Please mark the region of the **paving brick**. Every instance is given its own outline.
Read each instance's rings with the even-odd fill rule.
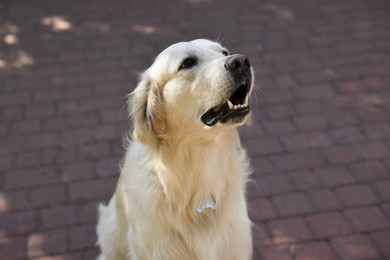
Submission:
[[[336,193],[347,207],[350,207],[368,205],[373,204],[378,202],[379,200],[370,187],[371,186],[365,185],[354,185],[352,186],[347,186],[336,189]]]
[[[98,247],[94,246],[92,247],[91,247],[86,250],[83,251],[85,251],[83,257],[85,259],[95,259],[100,255],[100,251],[99,251]]]
[[[286,146],[288,150],[302,150],[319,147],[327,146],[331,143],[329,139],[324,133],[320,132],[306,132],[301,134],[289,135],[282,137],[282,141],[285,146]]]
[[[92,132],[89,128],[77,128],[79,129],[69,130],[61,134],[61,146],[64,147],[78,145],[82,145],[90,143],[93,139]]]
[[[321,168],[316,170],[315,172],[316,174],[326,187],[331,187],[348,184],[353,183],[355,183],[355,179],[351,172],[347,169],[343,167],[330,167],[326,168]]]
[[[39,206],[47,206],[65,202],[66,198],[66,194],[65,187],[62,185],[57,185],[53,186],[47,186],[34,189],[30,192],[30,200],[32,205],[36,207]]]
[[[317,114],[325,112],[326,108],[326,107],[324,103],[321,99],[314,99],[307,101],[303,101],[295,103],[294,106],[300,115],[305,115],[305,116],[313,114]],[[327,122],[328,122],[329,119],[326,118]]]
[[[70,229],[69,233],[70,245],[70,249],[74,250],[76,249],[87,248],[95,246],[96,240],[95,229],[95,225],[83,225],[85,226],[80,226]]]
[[[52,147],[57,147],[59,144],[59,138],[58,134],[54,133],[44,133],[46,134],[38,133],[40,134],[31,135],[27,136],[25,143],[25,147],[32,149],[38,149]]]
[[[57,113],[60,115],[65,115],[75,113],[77,113],[78,109],[78,105],[77,102],[73,101],[66,101],[64,102],[57,102]]]
[[[19,211],[21,212],[10,213],[5,215],[5,214],[0,215],[0,229],[2,233],[2,235],[19,235],[26,234],[29,232],[33,231],[36,227],[37,226],[36,221],[36,215],[34,211]]]
[[[276,80],[279,85],[288,86],[296,86],[296,84],[297,84],[295,79],[290,75],[285,75],[281,74],[283,75],[278,75],[276,76]]]
[[[1,107],[5,107],[19,105],[27,104],[30,102],[31,98],[31,94],[28,92],[19,92],[19,93],[15,91],[14,93],[10,94],[3,94],[0,98],[0,105]]]
[[[389,227],[389,221],[379,208],[375,207],[368,207],[364,208],[359,208],[349,209],[345,210],[344,214],[349,220],[356,231],[370,231],[377,230],[383,228]]]
[[[1,155],[0,160],[0,172],[2,171],[9,170],[13,168],[13,162],[14,160],[12,155]]]
[[[383,181],[379,181],[372,184],[375,190],[384,201],[390,201],[390,188],[389,190],[390,184],[390,180],[387,180]]]
[[[378,108],[374,110],[369,110],[362,108],[358,109],[356,109],[355,112],[363,123],[365,124],[368,123],[377,123],[383,121],[385,121],[388,117],[388,115],[384,109]],[[372,96],[372,98],[376,98],[376,94],[375,96]],[[369,95],[365,95],[369,97],[367,98],[370,98]]]
[[[47,229],[63,227],[69,227],[75,225],[77,222],[76,210],[75,206],[55,206],[53,207],[52,207],[41,210],[40,215],[41,225],[41,229]]]
[[[381,207],[383,211],[384,211],[388,218],[390,218],[390,203],[382,203]]]
[[[5,188],[8,189],[27,187],[31,187],[48,184],[53,183],[58,183],[58,176],[55,169],[50,167],[46,167],[44,168],[35,168],[26,170],[12,171],[7,172],[5,176]]]
[[[82,224],[92,224],[97,223],[97,218],[98,206],[101,201],[91,201],[93,202],[79,203],[75,207],[78,221]]]
[[[254,175],[258,176],[259,175],[264,175],[275,172],[275,168],[274,167],[266,158],[262,157],[256,157],[251,160],[252,169],[253,168],[255,172]]]
[[[30,167],[37,166],[41,165],[42,161],[41,163],[40,153],[36,151],[29,151],[31,152],[19,153],[19,154],[16,160],[16,164],[18,169]]]
[[[305,130],[314,130],[323,129],[325,128],[327,124],[325,119],[322,116],[318,115],[309,115],[307,116],[303,116],[294,118],[294,122],[298,129]]]
[[[76,152],[75,148],[71,147],[68,147],[64,148],[48,148],[43,150],[41,154],[41,158],[43,166],[44,165],[62,164],[66,163],[73,162],[76,160]]]
[[[384,167],[381,162],[377,161],[368,161],[366,162],[358,163],[351,165],[351,168],[353,173],[357,180],[364,182],[365,181],[370,181],[379,179],[383,179],[389,176],[388,172],[387,171]]]
[[[367,143],[355,144],[353,148],[357,150],[362,157],[366,159],[371,159],[384,158],[389,157],[390,153],[385,144],[384,144],[380,142],[377,142],[373,143]]]
[[[269,227],[272,238],[275,244],[279,244],[292,243],[304,241],[312,239],[312,236],[309,229],[303,220],[299,218],[291,218],[287,219],[277,220],[269,222],[267,226]]]
[[[60,230],[53,230],[44,232],[36,233],[32,233],[28,238],[28,243],[27,247],[28,253],[28,258],[32,258],[49,254],[54,254],[63,252],[67,250],[67,231],[59,229]]]
[[[255,179],[258,190],[258,194],[262,196],[267,196],[275,194],[279,194],[293,191],[294,189],[289,180],[286,176],[282,175],[274,174],[272,175],[260,176]]]
[[[119,113],[117,109],[106,109],[108,110],[100,111],[99,114],[99,118],[101,121],[102,122],[106,124],[107,123],[113,123],[117,122],[126,121],[126,117],[124,113]]]
[[[109,177],[113,176],[115,177],[119,176],[119,172],[120,172],[119,166],[120,160],[116,158],[111,158],[113,159],[108,159],[100,160],[97,164],[96,168],[96,172],[97,176],[102,177]]]
[[[82,159],[87,160],[96,160],[108,157],[109,153],[110,155],[109,147],[108,143],[104,142],[100,142],[100,143],[84,145],[79,148],[78,154]]]
[[[289,194],[281,195],[272,197],[272,201],[278,212],[281,216],[287,216],[300,215],[310,213],[314,210],[313,206],[306,196],[302,193],[291,193]]]
[[[353,260],[364,259],[378,259],[379,254],[370,240],[367,236],[359,235],[351,235],[353,236],[348,236],[336,238],[331,240],[331,243],[340,257],[343,259],[349,259]]]
[[[385,230],[376,232],[370,234],[371,241],[376,245],[380,252],[381,257],[385,258],[390,256],[390,230]]]
[[[93,199],[101,199],[110,196],[114,191],[117,180],[116,178],[109,178],[105,179],[101,179],[79,182],[71,183],[69,186],[69,199],[72,201],[84,200]]]
[[[324,242],[311,242],[311,243],[295,245],[291,248],[292,253],[295,255],[295,259],[300,260],[309,260],[313,259],[324,260],[332,260],[337,259],[337,257],[334,251],[330,245]]]
[[[333,146],[331,147],[326,147],[322,149],[322,151],[326,159],[332,164],[339,164],[355,162],[361,160],[361,156],[359,152],[354,148],[350,146]]]
[[[315,238],[321,239],[335,237],[341,235],[345,235],[351,232],[352,228],[345,217],[341,213],[335,212],[326,212],[307,217],[306,220],[309,226],[312,231]]]
[[[54,104],[50,103],[37,103],[35,104],[29,105],[28,109],[26,111],[26,117],[29,118],[35,118],[46,117],[51,116],[55,114],[55,109]]]
[[[264,136],[264,131],[262,126],[260,125],[253,119],[252,124],[248,127],[242,127],[238,129],[239,133],[242,138],[242,143],[246,148],[248,144],[252,139],[256,139]],[[249,142],[246,142],[247,139]],[[122,131],[121,131],[119,132],[124,132]]]
[[[274,104],[281,103],[293,100],[294,98],[293,94],[289,91],[284,89],[285,90],[273,90],[267,91],[268,100],[269,104]]]
[[[77,163],[73,163],[65,165],[60,171],[60,177],[62,181],[66,182],[70,182],[80,180],[92,179],[95,174],[94,173],[95,169],[93,163],[85,162],[79,162]]]
[[[276,121],[267,121],[263,123],[265,129],[269,135],[278,135],[286,133],[290,133],[295,131],[295,128],[293,124],[288,120],[280,120]]]
[[[268,117],[272,120],[277,120],[284,119],[292,117],[296,114],[293,107],[289,105],[274,105],[269,107],[268,107],[267,111],[269,111],[267,114]]]
[[[279,247],[270,247],[272,248],[268,248],[260,249],[259,252],[260,258],[264,260],[289,260],[293,259],[291,255],[289,254],[288,250],[282,247],[278,248]]]
[[[10,125],[10,129],[9,131],[13,134],[25,134],[38,133],[42,128],[42,124],[41,120],[33,119],[23,119],[25,120],[15,122]]]
[[[114,139],[117,137],[115,129],[113,126],[108,125],[106,126],[102,126],[96,127],[93,129],[93,133],[94,139],[98,141],[105,140],[109,140]]]
[[[43,123],[44,127],[43,127],[45,131],[58,131],[62,129],[66,129],[69,127],[67,122],[66,118],[62,117],[51,117],[43,119]]]
[[[341,112],[335,112],[327,113],[325,116],[327,120],[328,123],[332,126],[341,127],[355,125],[357,122],[358,124],[358,118],[353,114],[349,112],[343,112],[345,111]]]
[[[254,223],[252,226],[252,236],[254,247],[258,248],[262,248],[270,246],[273,244],[272,239],[269,234],[267,228],[263,224],[259,223]]]
[[[390,124],[385,122],[381,122],[376,124],[371,124],[364,127],[364,129],[368,136],[373,139],[379,139],[386,138],[390,137]]]
[[[362,130],[355,126],[351,126],[349,127],[345,127],[333,129],[331,129],[329,135],[334,143],[339,144],[352,143],[366,140],[365,136],[362,132]]]
[[[85,257],[84,259],[84,255],[83,252],[77,252],[75,253],[71,253],[54,255],[46,256],[35,258],[33,259],[44,260],[80,260],[87,259],[91,259],[93,258],[89,258]]]
[[[268,137],[269,138],[264,138],[251,140],[251,142],[246,145],[246,147],[250,155],[254,157],[257,156],[268,155],[275,154],[279,153],[283,151],[283,149],[276,138],[272,138]]]
[[[298,190],[310,190],[318,188],[321,188],[323,185],[316,175],[316,174],[310,171],[298,171],[294,172],[288,173],[288,176],[291,181]]]
[[[272,219],[276,217],[277,215],[276,211],[272,203],[269,199],[255,199],[250,202],[248,206],[249,214],[252,220],[255,221],[260,221]]]
[[[11,237],[1,236],[0,239],[0,256],[4,259],[26,259],[27,257],[27,249],[26,245],[28,240],[24,237]]]
[[[307,99],[319,98],[328,97],[333,95],[335,91],[332,85],[330,84],[317,84],[313,85],[308,88],[295,88],[296,92],[295,92],[298,98]]]
[[[280,155],[275,155],[271,157],[271,161],[273,162],[277,169],[284,171],[286,170],[290,171],[295,170],[305,169],[315,167],[321,166],[325,164],[323,157],[318,153],[316,151],[312,151],[308,152],[304,151],[305,152],[297,152]]]
[[[9,191],[2,193],[0,193],[0,212],[5,212],[22,209],[30,208],[31,206],[29,198],[29,194],[27,190],[18,190],[14,191]]]
[[[90,113],[85,113],[74,115],[67,117],[67,125],[70,127],[85,127],[94,126],[98,124],[98,117],[95,113],[89,112]]]
[[[1,119],[5,121],[16,120],[21,119],[23,116],[23,111],[22,106],[15,106],[11,107],[3,108],[2,111],[1,115]]]
[[[80,87],[78,88],[68,88],[64,90],[63,96],[65,100],[65,101],[79,99],[89,97],[92,95],[92,89],[89,87]],[[77,118],[79,118],[78,116]]]
[[[328,189],[321,189],[319,190],[308,191],[307,195],[317,211],[323,211],[341,209],[343,206],[341,202],[335,195],[333,191]]]
[[[62,99],[62,93],[61,89],[52,89],[48,90],[47,89],[40,91],[36,91],[33,93],[33,97],[34,101],[39,102],[49,102],[58,101]]]

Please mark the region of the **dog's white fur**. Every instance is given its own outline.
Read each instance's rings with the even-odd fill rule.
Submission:
[[[116,190],[107,206],[101,205],[99,209],[98,240],[102,253],[99,259],[178,260],[249,260],[252,254],[251,225],[247,212],[245,197],[245,185],[250,172],[246,152],[241,146],[236,127],[249,122],[249,115],[240,123],[219,123],[210,128],[201,122],[200,117],[210,108],[224,102],[227,97],[227,90],[232,83],[224,66],[227,57],[222,54],[223,48],[220,44],[206,40],[200,39],[194,41],[177,43],[164,50],[156,59],[152,66],[143,73],[139,84],[129,98],[129,110],[134,125],[133,140],[129,142]],[[199,60],[196,67],[186,70],[177,70],[182,60],[189,55],[196,55]]]

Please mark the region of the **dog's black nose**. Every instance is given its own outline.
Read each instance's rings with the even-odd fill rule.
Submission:
[[[232,71],[235,70],[240,69],[242,70],[250,68],[251,65],[249,60],[248,57],[245,56],[240,54],[237,54],[232,56],[227,59],[224,66],[225,66],[226,70]]]

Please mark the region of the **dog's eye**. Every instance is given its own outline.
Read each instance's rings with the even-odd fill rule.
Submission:
[[[222,50],[222,54],[226,56],[230,55],[229,54],[227,50]]]
[[[189,57],[185,59],[184,60],[181,64],[179,68],[179,70],[184,69],[188,69],[193,67],[197,65],[198,61],[196,57]]]

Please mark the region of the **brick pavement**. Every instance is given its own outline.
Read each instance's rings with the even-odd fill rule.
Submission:
[[[264,1],[202,0],[163,1],[91,0],[73,2],[61,0],[5,1],[0,4],[0,259],[92,259],[97,253],[95,242],[96,204],[110,197],[117,178],[119,161],[123,152],[121,144],[122,137],[129,125],[124,108],[125,96],[136,84],[137,73],[145,69],[159,51],[174,42],[202,37],[221,40],[232,51],[248,54],[256,70],[258,88],[251,102],[255,115],[253,127],[241,129],[243,142],[252,157],[254,182],[249,183],[250,214],[254,223],[253,230],[255,259],[389,259],[390,252],[390,2],[386,0],[334,0]]]

